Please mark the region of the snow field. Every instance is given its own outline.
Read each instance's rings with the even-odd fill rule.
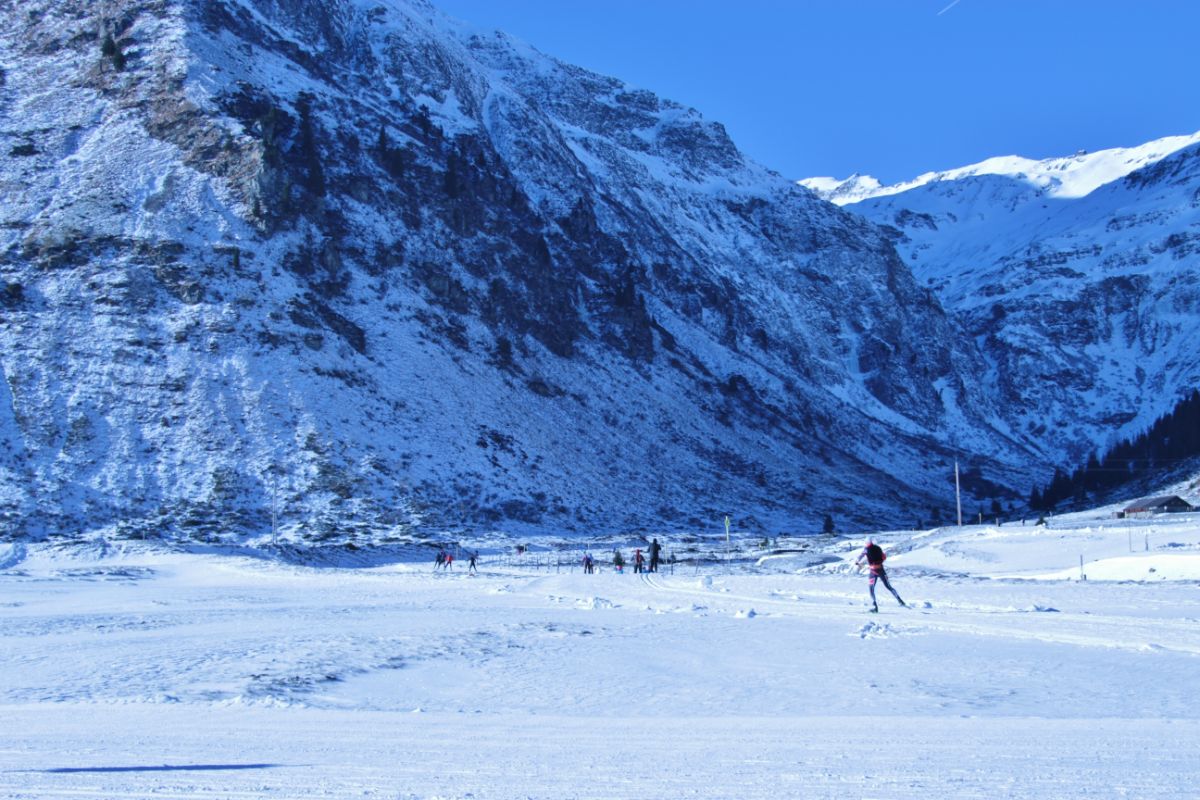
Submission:
[[[1196,721],[909,718],[871,716],[845,717],[605,718],[349,712],[306,709],[241,709],[134,706],[115,713],[102,706],[6,707],[4,717],[20,732],[0,754],[0,796],[8,798],[270,798],[353,797],[436,800],[455,798],[768,798],[981,798],[1112,797],[1161,798],[1186,796],[1197,775],[1192,748],[1200,731]]]
[[[1102,555],[1122,530],[1091,520],[1060,521],[1039,540],[1015,526],[883,535],[893,583],[911,607],[904,610],[881,591],[879,615],[867,613],[866,579],[847,570],[860,543],[843,541],[806,568],[683,565],[666,574],[529,572],[484,561],[482,575],[434,573],[431,563],[390,564],[358,569],[300,567],[243,555],[114,548],[0,546],[0,608],[5,646],[0,652],[0,797],[776,798],[781,797],[1186,797],[1200,778],[1200,718],[1193,701],[1200,637],[1200,595],[1194,580],[1085,581],[1048,578],[1083,544]],[[1200,540],[1196,526],[1177,520],[1155,555],[1166,570]],[[1038,580],[981,577],[988,572],[1038,574]]]

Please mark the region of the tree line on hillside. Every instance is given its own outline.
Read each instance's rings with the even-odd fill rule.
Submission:
[[[1081,502],[1089,496],[1102,496],[1132,481],[1161,471],[1189,458],[1200,456],[1200,390],[1193,390],[1189,396],[1179,402],[1172,411],[1161,417],[1147,430],[1132,439],[1122,440],[1102,456],[1098,452],[1091,455],[1086,464],[1068,474],[1058,469],[1046,487],[1033,487],[1029,502],[1031,509],[1047,512],[1065,501]]]

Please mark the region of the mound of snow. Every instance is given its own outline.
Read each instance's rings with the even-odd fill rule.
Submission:
[[[981,577],[1041,580],[1073,580],[1150,581],[1200,580],[1200,514],[1169,514],[1141,520],[1117,519],[1094,514],[1055,518],[1049,526],[1015,525],[946,527],[909,536],[906,541],[896,534],[888,534],[895,543],[886,547],[889,569],[937,572]]]

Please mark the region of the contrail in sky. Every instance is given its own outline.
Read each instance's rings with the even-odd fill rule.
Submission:
[[[952,0],[947,6],[937,13],[937,16],[941,16],[957,5],[962,0]]]

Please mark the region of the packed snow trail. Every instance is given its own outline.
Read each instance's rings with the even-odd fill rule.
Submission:
[[[886,602],[881,613],[895,615],[904,622],[918,624],[925,630],[959,633],[982,637],[999,637],[1093,647],[1126,649],[1134,651],[1155,650],[1200,655],[1200,626],[1191,618],[1139,620],[1135,631],[1127,618],[1085,613],[1065,613],[1058,609],[1033,605],[1024,608],[983,606],[977,604],[939,605],[931,612],[929,605],[915,602],[903,607]],[[767,609],[778,615],[826,619],[847,614],[846,602],[830,602],[828,594],[811,596],[796,594],[789,599],[724,592],[716,594],[710,589],[667,581],[654,574],[641,574],[642,583],[658,592],[675,594],[720,603],[738,601],[748,608]],[[905,614],[920,615],[918,623]],[[1028,618],[1029,614],[1038,614],[1036,621]],[[952,607],[956,614],[947,614]]]

